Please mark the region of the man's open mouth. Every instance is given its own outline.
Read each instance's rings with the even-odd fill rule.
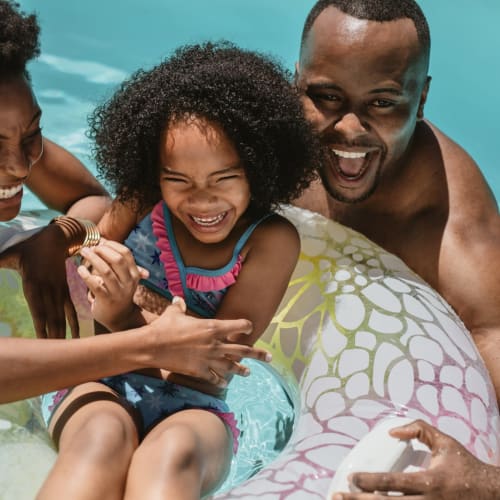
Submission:
[[[362,178],[369,165],[372,154],[371,152],[363,151],[347,151],[334,148],[330,148],[330,152],[334,153],[330,155],[332,161],[332,165],[339,176],[347,181],[352,182],[356,181]]]

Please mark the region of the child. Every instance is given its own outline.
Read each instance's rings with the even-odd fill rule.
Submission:
[[[124,292],[104,323],[111,330],[148,321],[176,296],[182,296],[192,314],[223,319],[247,318],[253,323],[253,333],[225,339],[252,345],[264,331],[281,300],[297,260],[300,246],[298,235],[292,224],[271,210],[299,195],[312,179],[319,162],[319,148],[303,115],[301,106],[289,83],[288,74],[274,61],[226,43],[181,47],[171,58],[151,70],[137,72],[91,118],[91,132],[95,139],[99,172],[114,186],[118,197],[99,225],[105,238],[126,242],[138,264],[150,272],[132,301],[131,293]],[[60,435],[58,460],[39,498],[142,498],[195,499],[216,489],[226,476],[239,434],[233,415],[224,400],[217,365],[211,367],[215,385],[162,370],[136,372],[77,387],[64,400],[51,403],[53,418],[49,425],[55,439]],[[228,357],[219,369],[234,365],[234,372],[241,373],[240,357]],[[186,357],[186,366],[194,361]]]

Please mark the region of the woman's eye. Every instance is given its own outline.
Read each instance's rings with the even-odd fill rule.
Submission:
[[[39,128],[29,134],[23,139],[23,143],[26,144],[28,144],[34,141],[34,140],[38,140],[41,138],[41,134],[42,130],[43,129]]]

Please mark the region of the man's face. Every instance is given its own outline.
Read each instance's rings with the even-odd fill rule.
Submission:
[[[367,199],[375,190],[378,183],[398,174],[398,169],[402,167],[418,118],[422,116],[428,85],[425,60],[420,54],[416,30],[411,20],[407,19],[381,23],[353,18],[332,7],[328,7],[316,19],[305,41],[297,68],[296,83],[301,95],[307,117],[320,134],[329,160],[321,173],[323,184],[332,197],[340,201],[352,203]]]

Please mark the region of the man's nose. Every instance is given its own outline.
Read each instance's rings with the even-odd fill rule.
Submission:
[[[361,135],[366,134],[367,130],[357,115],[353,112],[350,112],[343,115],[338,121],[334,123],[334,129],[343,136],[346,140],[351,140],[355,139]]]

